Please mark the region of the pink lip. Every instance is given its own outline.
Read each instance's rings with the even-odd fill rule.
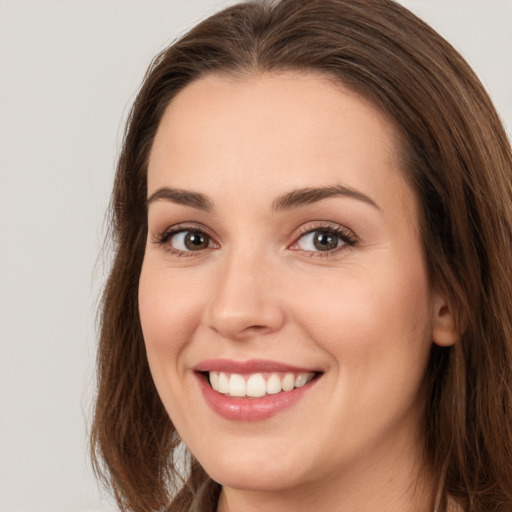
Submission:
[[[261,372],[291,372],[298,373],[315,372],[319,370],[308,368],[303,368],[268,360],[259,360],[237,361],[225,359],[215,359],[213,360],[207,360],[203,361],[193,368],[196,372],[216,371],[221,372],[243,374]]]
[[[245,422],[260,421],[270,418],[291,407],[301,399],[314,385],[319,379],[315,378],[304,386],[287,392],[283,392],[259,398],[235,397],[230,397],[216,391],[211,387],[205,375],[199,372],[214,371],[223,371],[229,373],[237,373],[242,374],[256,372],[293,372],[300,373],[314,370],[295,367],[271,361],[255,360],[243,362],[238,362],[227,360],[217,359],[202,362],[194,368],[194,374],[206,402],[212,410],[224,418],[233,421],[241,421]]]

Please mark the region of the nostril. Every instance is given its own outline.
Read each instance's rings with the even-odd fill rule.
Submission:
[[[264,325],[254,325],[243,328],[239,333],[238,338],[245,338],[257,336],[261,336],[273,332],[274,330],[272,327]]]
[[[263,336],[270,334],[278,330],[280,326],[276,326],[259,324],[245,326],[238,324],[231,324],[224,322],[210,325],[210,328],[217,334],[227,339],[240,340],[248,339],[252,337]]]

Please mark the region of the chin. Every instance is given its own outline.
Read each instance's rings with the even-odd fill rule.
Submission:
[[[208,472],[209,476],[224,487],[241,490],[256,492],[275,492],[293,488],[300,484],[299,480],[288,474],[272,468],[258,467],[253,467],[240,471],[236,471],[226,468],[217,468],[211,473]]]
[[[258,452],[241,454],[236,451],[220,453],[212,459],[199,461],[210,477],[223,486],[235,489],[253,491],[274,491],[292,488],[301,483],[304,477],[303,472],[303,464],[300,460],[296,461],[274,454],[270,451],[262,450]]]

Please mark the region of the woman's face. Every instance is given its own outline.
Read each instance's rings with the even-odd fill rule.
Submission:
[[[419,430],[423,404],[422,383],[430,350],[444,306],[430,291],[418,230],[416,198],[401,176],[395,150],[396,133],[390,121],[361,97],[317,75],[282,73],[240,78],[209,76],[187,86],[169,105],[159,127],[150,156],[148,174],[148,237],[139,290],[140,316],[150,367],[158,392],[180,436],[208,473],[227,488],[262,490],[290,489],[317,482],[362,477],[372,480],[374,471],[410,472],[419,455]]]

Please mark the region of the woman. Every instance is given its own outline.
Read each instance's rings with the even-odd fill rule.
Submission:
[[[117,252],[104,295],[99,356],[99,390],[92,438],[93,458],[123,510],[222,511],[276,510],[427,511],[503,511],[512,509],[512,285],[509,253],[512,228],[512,158],[509,143],[488,96],[467,64],[441,37],[405,9],[388,0],[283,0],[271,3],[243,3],[208,18],[158,56],[149,69],[130,116],[113,192],[113,231]]]

